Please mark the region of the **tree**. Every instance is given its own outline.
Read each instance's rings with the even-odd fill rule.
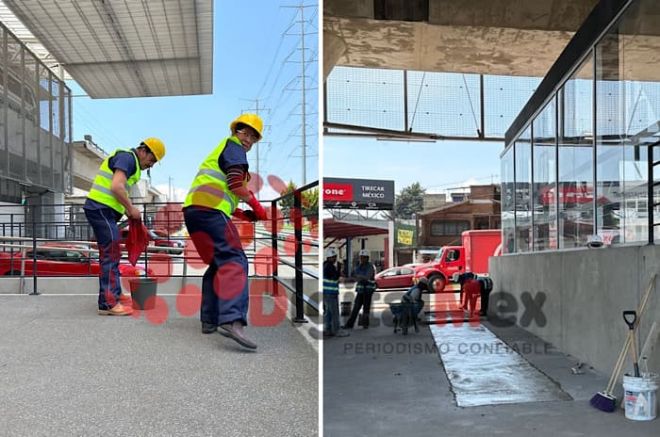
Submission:
[[[301,193],[301,200],[302,212],[304,216],[318,216],[318,210],[319,192],[318,188],[313,188]],[[282,199],[279,204],[280,209],[286,218],[289,216],[290,209],[293,208],[294,202],[294,197],[292,194],[291,196],[287,196]],[[297,188],[294,182],[290,181],[280,195],[283,196],[294,192]]]
[[[396,218],[405,219],[411,219],[413,215],[423,210],[423,196],[426,191],[417,181],[409,186],[403,188],[396,196],[394,213]]]

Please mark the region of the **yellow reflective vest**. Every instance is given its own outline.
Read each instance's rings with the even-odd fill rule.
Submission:
[[[109,166],[109,160],[119,152],[126,152],[131,153],[135,160],[136,166],[136,172],[127,179],[125,187],[128,193],[129,188],[137,182],[141,176],[141,171],[139,161],[137,156],[132,150],[127,150],[117,149],[103,161],[95,178],[91,189],[87,197],[97,202],[110,207],[121,214],[124,214],[125,208],[117,199],[111,190],[113,173]]]
[[[218,160],[221,154],[230,140],[235,143],[240,145],[240,141],[234,136],[223,139],[220,143],[205,159],[200,166],[197,174],[194,179],[184,202],[183,207],[192,206],[201,206],[222,211],[230,218],[236,208],[240,199],[228,187],[226,174],[219,167]]]

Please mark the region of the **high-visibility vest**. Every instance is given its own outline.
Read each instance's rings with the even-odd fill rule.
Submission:
[[[332,280],[324,278],[323,281],[323,291],[324,295],[338,295],[339,293],[339,281],[337,280]]]
[[[117,199],[111,189],[112,185],[113,172],[109,166],[109,160],[119,152],[128,152],[134,157],[136,165],[136,172],[128,178],[125,185],[126,191],[140,179],[141,173],[139,161],[137,156],[132,150],[127,150],[117,149],[101,163],[99,170],[96,175],[91,188],[87,197],[95,201],[110,207],[121,214],[125,213],[125,208]]]
[[[240,145],[240,141],[235,137],[228,137],[221,141],[219,145],[207,156],[200,166],[197,174],[194,179],[184,202],[183,207],[194,205],[215,209],[224,212],[229,218],[236,208],[240,199],[228,187],[226,174],[219,167],[218,160],[229,140]]]
[[[377,289],[375,281],[362,281],[357,283],[355,289],[357,294],[366,293],[372,293]]]

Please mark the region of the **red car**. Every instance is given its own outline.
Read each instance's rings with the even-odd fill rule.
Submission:
[[[407,288],[413,286],[414,269],[414,265],[403,265],[405,266],[394,267],[384,270],[375,275],[375,281],[378,288]]]
[[[46,243],[37,248],[36,255],[36,272],[38,276],[98,276],[100,269],[97,253],[87,251],[85,246],[61,243]],[[22,262],[20,252],[15,251],[12,258],[11,252],[0,252],[0,275],[20,275]],[[126,261],[121,261],[119,267],[120,275],[128,277],[145,276],[145,269],[139,265],[133,266]],[[30,248],[25,251],[24,274],[28,276],[33,275],[33,252]],[[153,274],[150,267],[149,276]]]

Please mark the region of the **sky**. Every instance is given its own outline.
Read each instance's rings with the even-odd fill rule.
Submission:
[[[464,187],[475,184],[499,183],[500,165],[500,155],[504,147],[504,142],[439,141],[433,142],[378,141],[374,139],[343,137],[324,137],[324,150],[323,175],[328,177],[394,180],[397,194],[403,188],[417,182],[430,193],[443,193],[453,191],[458,187]]]
[[[153,136],[161,138],[166,144],[167,156],[151,170],[152,184],[167,196],[171,179],[176,201],[182,201],[201,162],[229,132],[229,123],[242,112],[255,112],[257,98],[265,124],[263,141],[259,143],[259,173],[265,181],[270,174],[302,186],[302,75],[301,14],[296,1],[216,0],[214,6],[213,95],[116,99],[90,99],[78,85],[68,82],[74,95],[73,104],[73,140],[82,140],[85,134],[91,134],[95,143],[108,152],[121,148],[136,147],[142,139]],[[304,9],[305,47],[306,70],[307,148],[306,183],[318,180],[318,7],[315,1],[307,0]],[[268,200],[280,196],[266,184],[259,194],[260,200]],[[254,146],[248,156],[252,174],[257,170],[256,150]]]

